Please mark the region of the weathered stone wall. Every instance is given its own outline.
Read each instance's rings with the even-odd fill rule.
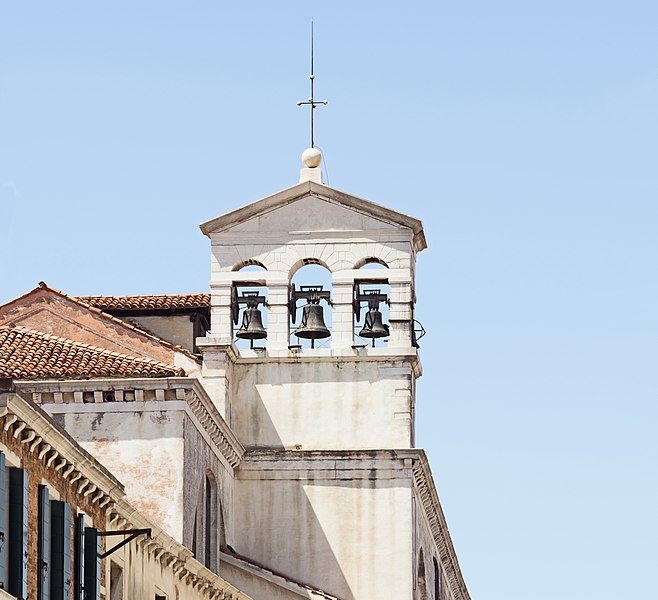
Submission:
[[[184,504],[182,513],[183,519],[183,545],[192,549],[195,513],[198,509],[200,519],[197,525],[198,532],[203,532],[205,528],[205,515],[203,509],[203,490],[205,475],[210,473],[216,484],[216,500],[213,509],[216,519],[213,555],[215,559],[209,568],[218,573],[221,569],[218,563],[222,525],[225,531],[226,543],[233,544],[233,471],[220,457],[213,443],[208,441],[190,417],[186,415],[184,419],[184,463],[183,476],[184,480],[183,491]],[[204,539],[197,532],[197,549],[198,559],[203,562]]]

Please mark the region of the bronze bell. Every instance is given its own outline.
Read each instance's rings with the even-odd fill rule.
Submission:
[[[244,311],[242,325],[235,335],[239,338],[252,340],[257,339],[263,339],[267,337],[267,332],[263,326],[261,313],[259,309],[254,307],[247,307]]]
[[[364,325],[358,335],[363,338],[370,338],[374,339],[389,336],[389,327],[382,322],[382,314],[377,308],[370,308],[365,316]]]
[[[309,303],[303,307],[303,313],[300,326],[294,331],[294,335],[300,338],[309,339],[312,341],[312,347],[314,344],[314,340],[330,337],[330,331],[325,325],[322,306],[318,303]]]

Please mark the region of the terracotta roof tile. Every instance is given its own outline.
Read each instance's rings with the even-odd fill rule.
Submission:
[[[163,310],[186,309],[202,308],[206,309],[210,307],[210,293],[198,293],[196,294],[174,294],[129,296],[79,296],[75,299],[105,311],[114,310]]]
[[[147,337],[161,345],[169,348],[175,351],[186,355],[196,361],[198,361],[198,357],[182,347],[171,343],[153,334],[131,324],[124,320],[102,310],[91,304],[80,299],[84,297],[70,296],[59,290],[48,286],[45,282],[40,281],[38,287],[0,306],[5,306],[22,300],[42,290],[47,290],[66,300],[73,302],[86,309],[94,312],[101,317],[125,328]]]
[[[0,377],[8,377],[18,379],[55,378],[132,377],[170,377],[187,375],[183,369],[153,360],[118,353],[22,327],[0,327]]]

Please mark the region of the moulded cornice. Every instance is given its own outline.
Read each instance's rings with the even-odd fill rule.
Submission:
[[[426,241],[421,221],[415,218],[325,185],[310,181],[306,181],[276,193],[203,223],[200,226],[201,231],[209,237],[226,229],[286,205],[308,195],[327,201],[337,203],[355,211],[385,222],[410,229],[413,233],[415,251],[420,251],[427,247]]]

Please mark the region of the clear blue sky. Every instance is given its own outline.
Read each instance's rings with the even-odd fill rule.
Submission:
[[[294,104],[308,95],[308,22],[315,17],[317,94],[331,103],[317,110],[317,143],[325,151],[330,185],[422,218],[430,247],[418,257],[418,315],[429,332],[421,347],[425,374],[419,383],[418,444],[428,451],[463,572],[474,600],[507,600],[656,598],[658,367],[658,2],[633,0],[307,3],[133,2],[3,2],[0,11],[0,301],[7,300],[35,286],[40,279],[72,295],[204,291],[209,281],[209,245],[198,223],[297,182],[300,152],[307,146],[307,112]]]

